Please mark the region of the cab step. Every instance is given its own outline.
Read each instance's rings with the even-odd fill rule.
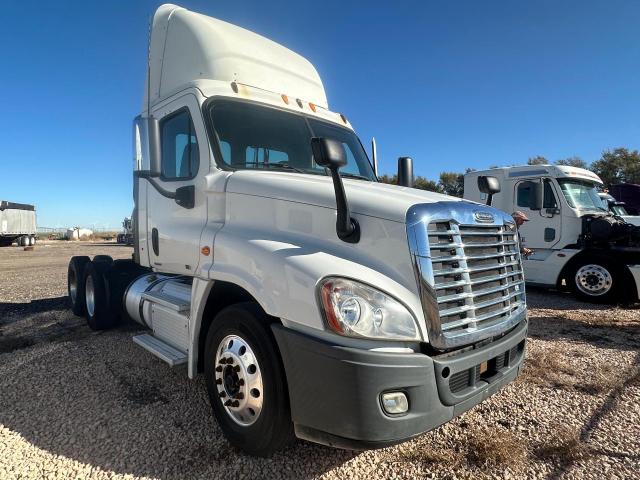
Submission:
[[[133,337],[133,341],[157,357],[164,361],[172,367],[186,363],[188,358],[186,353],[149,334],[142,334]]]

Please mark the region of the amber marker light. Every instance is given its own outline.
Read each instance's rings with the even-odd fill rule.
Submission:
[[[329,327],[337,333],[344,334],[344,330],[342,325],[338,319],[335,310],[331,297],[333,286],[332,282],[326,282],[322,287],[320,292],[326,318]]]
[[[284,103],[288,105],[289,104],[289,100],[287,95],[283,94],[282,93],[281,97],[284,102]]]
[[[311,110],[315,113],[316,111],[316,105],[312,103],[309,103],[309,106]]]
[[[201,248],[201,253],[205,256],[209,256],[211,252],[211,250],[209,246],[205,246]]]

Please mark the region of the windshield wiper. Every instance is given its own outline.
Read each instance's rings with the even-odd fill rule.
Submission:
[[[373,181],[370,178],[362,175],[352,173],[340,172],[340,176],[342,177],[358,179],[369,181]]]
[[[279,163],[259,163],[257,168],[274,169],[278,169],[294,171],[301,173],[309,173],[304,170],[297,167],[292,166],[285,162]]]

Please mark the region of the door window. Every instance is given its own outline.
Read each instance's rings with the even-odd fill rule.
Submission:
[[[556,209],[559,207],[558,206],[555,195],[554,196],[553,188],[549,180],[544,180],[544,191],[543,208],[547,208]]]
[[[197,174],[199,163],[199,150],[192,120],[188,110],[184,109],[162,121],[161,126],[161,134],[162,150],[161,155],[162,163],[161,168],[162,178],[166,180],[178,180],[191,179]]]
[[[529,208],[530,203],[531,189],[531,183],[523,182],[518,185],[517,190],[517,206]]]

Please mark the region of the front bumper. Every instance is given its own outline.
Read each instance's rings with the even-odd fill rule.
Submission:
[[[528,325],[524,315],[522,321],[506,335],[486,345],[455,355],[432,357],[419,353],[413,354],[377,352],[335,345],[275,324],[272,328],[280,349],[285,368],[291,405],[291,412],[296,434],[299,438],[331,446],[350,449],[378,448],[399,443],[437,427],[484,400],[515,379],[522,367]],[[409,411],[401,416],[392,416],[384,413],[379,396],[386,391],[403,391],[409,399]]]

